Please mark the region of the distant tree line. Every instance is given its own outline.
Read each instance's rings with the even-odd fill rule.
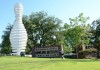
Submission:
[[[23,23],[27,31],[28,35],[28,40],[26,49],[26,53],[30,53],[32,51],[32,47],[37,46],[43,47],[44,46],[49,45],[53,46],[55,45],[62,44],[64,48],[65,53],[72,52],[74,49],[78,55],[79,50],[78,48],[80,47],[87,46],[91,44],[92,45],[98,50],[97,53],[100,49],[100,23],[100,19],[96,20],[91,24],[88,23],[89,17],[84,17],[84,14],[82,13],[78,14],[80,15],[74,18],[69,18],[70,22],[68,23],[63,23],[62,20],[59,19],[53,16],[50,16],[46,13],[42,11],[40,12],[32,13],[32,14],[28,16],[26,15],[24,15],[22,21],[23,19]],[[1,45],[2,45],[1,53],[6,54],[10,54],[11,52],[12,51],[10,42],[9,37],[12,26],[10,23],[6,28],[6,30],[5,30],[3,35],[2,36],[2,41]],[[63,24],[65,25],[62,25]],[[99,53],[98,54],[99,56]]]

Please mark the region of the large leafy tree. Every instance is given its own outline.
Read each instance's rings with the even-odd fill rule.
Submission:
[[[28,46],[29,50],[31,50],[33,46],[40,46],[40,47],[48,45],[55,45],[61,43],[59,41],[61,40],[60,37],[61,39],[60,35],[62,34],[59,33],[60,29],[60,24],[62,23],[61,20],[52,16],[48,16],[48,14],[42,11],[43,12],[39,12],[33,13],[29,16],[24,16],[23,18],[23,22],[26,28],[28,35]]]
[[[92,43],[97,50],[97,58],[99,58],[99,54],[100,46],[100,19],[99,19],[95,21],[93,21],[92,26],[92,34],[93,32],[92,39]]]
[[[86,25],[86,21],[90,18],[89,17],[85,17],[84,18],[83,13],[80,13],[78,17],[68,19],[70,20],[70,24],[65,24],[64,26],[65,30],[64,34],[65,32],[64,37],[65,35],[65,44],[73,48],[74,50],[75,48],[77,53],[78,54],[78,48],[83,46],[84,45],[88,45],[89,41],[88,34],[87,35],[88,31],[87,29],[88,25]],[[79,56],[77,55],[77,57]]]

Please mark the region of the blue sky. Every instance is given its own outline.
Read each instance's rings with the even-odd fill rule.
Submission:
[[[8,23],[13,24],[14,20],[15,20],[14,9],[14,5],[19,2],[21,2],[23,4],[24,8],[24,13],[22,14],[27,15],[28,15],[32,13],[33,12],[45,11],[46,12],[51,16],[51,15],[56,17],[60,19],[65,23],[66,22],[68,23],[69,22],[68,19],[71,18],[75,17],[79,15],[79,13],[84,13],[84,16],[89,16],[90,18],[89,22],[91,23],[94,20],[98,19],[100,16],[100,0],[1,0],[0,3],[0,43],[1,41],[1,37],[3,33],[3,32],[8,24]]]

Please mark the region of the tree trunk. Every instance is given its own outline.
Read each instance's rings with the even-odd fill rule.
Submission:
[[[77,60],[79,56],[78,55],[78,48],[76,48]]]
[[[97,59],[99,59],[99,49],[97,49]]]

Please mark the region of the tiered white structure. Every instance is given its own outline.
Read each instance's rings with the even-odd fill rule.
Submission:
[[[10,34],[10,40],[12,48],[12,52],[14,52],[11,54],[16,55],[20,55],[21,52],[25,52],[27,40],[27,33],[25,28],[22,22],[22,21],[23,7],[21,3],[17,3],[14,8],[15,15],[15,19],[16,18],[14,22],[13,27]]]

